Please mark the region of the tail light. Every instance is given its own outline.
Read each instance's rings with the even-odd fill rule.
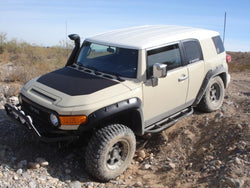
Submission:
[[[226,55],[226,61],[227,63],[231,62],[232,58],[231,60],[231,55],[227,54]]]

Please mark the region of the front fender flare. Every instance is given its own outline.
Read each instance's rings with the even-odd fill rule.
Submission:
[[[143,135],[144,133],[144,128],[142,106],[141,100],[138,98],[130,98],[105,107],[99,109],[92,113],[88,116],[88,120],[87,125],[85,125],[79,126],[83,129],[87,128],[88,129],[94,128],[95,127],[105,119],[114,117],[119,114],[124,112],[133,111],[139,118],[138,122],[136,125],[136,127],[131,127],[136,134],[139,135]]]

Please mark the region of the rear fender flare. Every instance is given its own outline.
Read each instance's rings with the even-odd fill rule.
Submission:
[[[222,79],[224,83],[225,87],[226,87],[227,80],[227,76],[223,76],[223,74],[227,75],[228,74],[228,70],[222,65],[221,65],[219,66],[218,66],[214,69],[209,70],[206,75],[204,79],[200,89],[193,104],[193,106],[194,106],[198,105],[204,94],[207,88],[208,84],[211,79],[211,78],[215,77],[219,75],[222,75]]]

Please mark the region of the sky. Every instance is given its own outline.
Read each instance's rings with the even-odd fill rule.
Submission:
[[[225,47],[227,51],[250,51],[250,0],[209,0],[205,1],[197,0],[171,0],[96,0],[4,0],[0,0],[0,33],[7,33],[8,40],[15,39],[28,42],[32,44],[47,46],[59,45],[63,41],[65,42],[67,34],[76,33],[80,35],[82,39],[100,33],[111,30],[142,25],[176,25],[201,28],[214,30],[219,32],[223,39],[223,28],[225,11],[227,12],[227,16],[225,42]]]

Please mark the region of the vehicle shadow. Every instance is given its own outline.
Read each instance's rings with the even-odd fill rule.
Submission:
[[[43,158],[48,161],[49,165],[41,168],[46,168],[47,172],[54,178],[58,178],[61,182],[67,182],[67,180],[74,181],[80,181],[82,182],[93,181],[88,175],[84,166],[84,155],[85,151],[86,141],[82,138],[76,141],[69,143],[65,142],[57,143],[46,143],[42,142],[28,130],[17,122],[9,118],[6,114],[4,109],[0,109],[0,165],[13,171],[16,171],[21,168],[23,172],[27,171],[29,166],[29,162],[35,162],[37,158]],[[24,161],[20,168],[20,161]]]

